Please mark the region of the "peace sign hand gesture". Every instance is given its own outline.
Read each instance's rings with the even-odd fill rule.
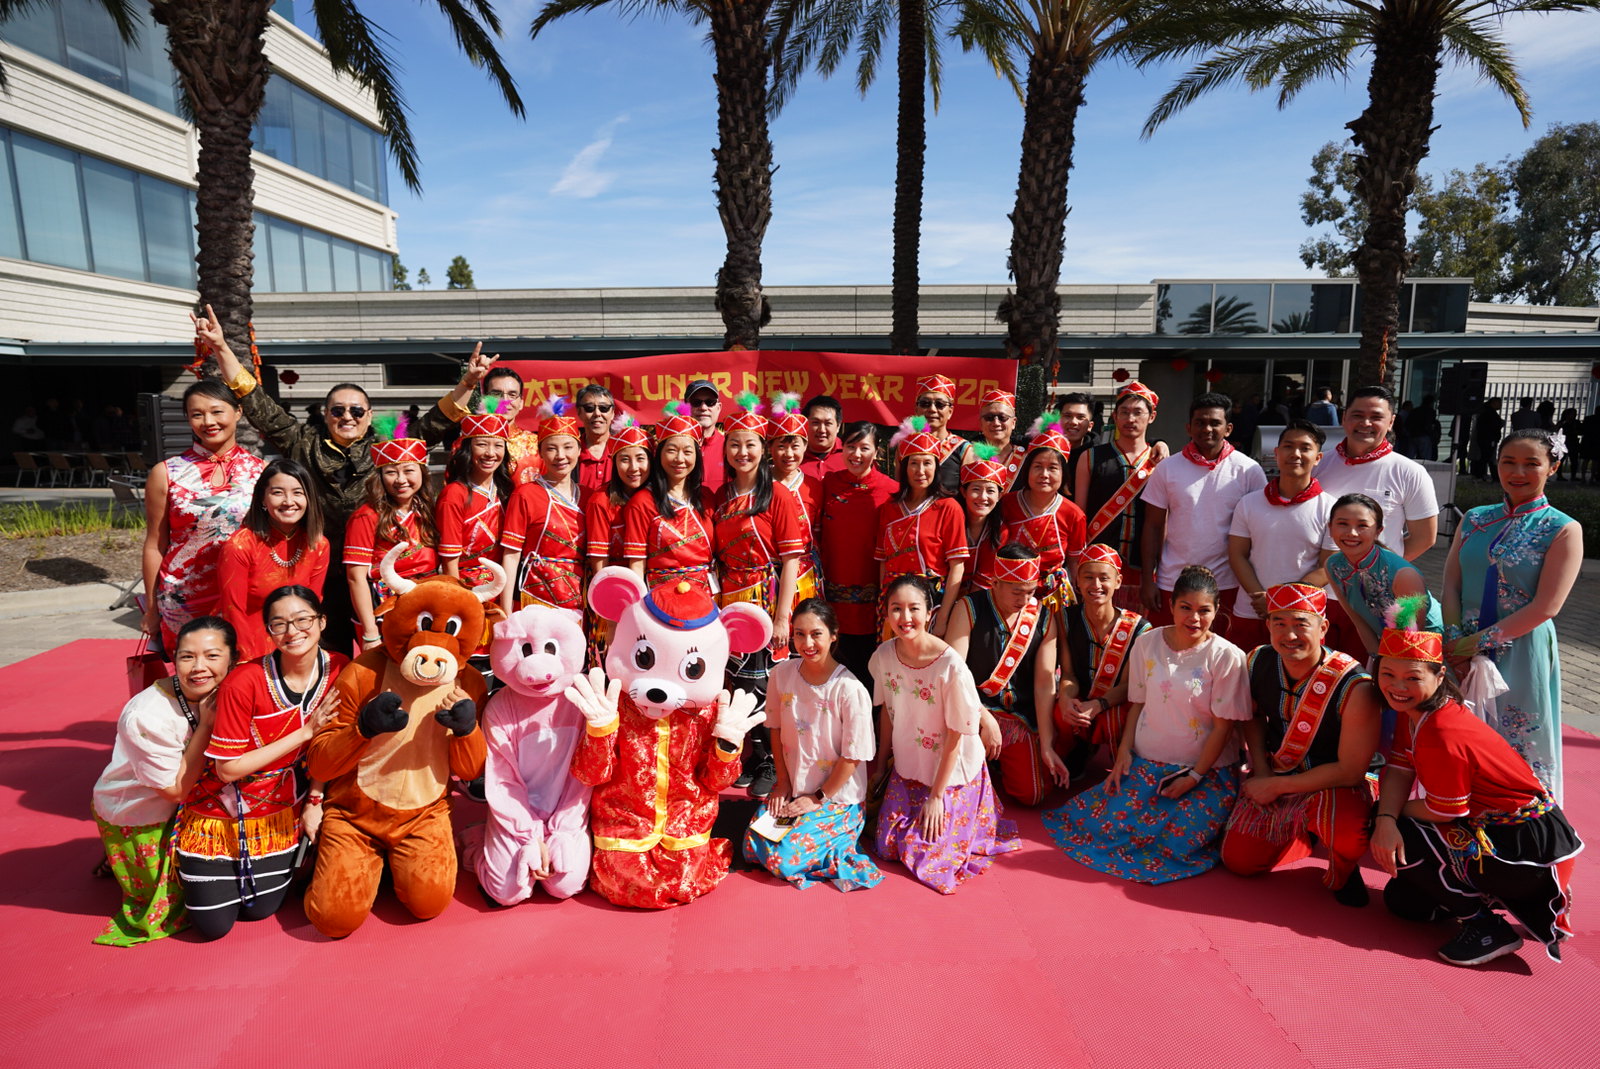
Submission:
[[[487,374],[495,361],[499,358],[499,353],[487,357],[482,354],[482,343],[480,340],[475,346],[462,377],[461,384],[469,389],[476,388]]]
[[[207,303],[205,317],[196,317],[193,312],[188,313],[194,325],[197,340],[214,354],[220,354],[225,351],[231,351],[225,338],[222,327],[211,306]]]

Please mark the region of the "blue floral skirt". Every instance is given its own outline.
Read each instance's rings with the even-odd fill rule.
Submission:
[[[1205,873],[1220,862],[1218,843],[1238,793],[1238,773],[1230,767],[1213,769],[1204,780],[1178,799],[1167,799],[1158,793],[1159,781],[1183,766],[1154,762],[1135,755],[1118,793],[1111,794],[1104,783],[1079,794],[1064,807],[1044,814],[1044,826],[1058,846],[1071,858],[1095,870],[1137,882],[1159,884]]]
[[[744,855],[750,861],[764,866],[770,873],[803,889],[819,881],[830,881],[842,892],[875,887],[884,877],[872,860],[860,851],[857,844],[863,828],[863,816],[859,805],[833,803],[800,817],[783,838],[776,842],[747,829],[744,841]]]

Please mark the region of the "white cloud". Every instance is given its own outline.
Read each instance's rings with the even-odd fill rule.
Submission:
[[[584,199],[596,197],[610,187],[618,175],[618,171],[602,171],[599,166],[603,157],[612,146],[616,127],[628,117],[623,114],[605,124],[592,141],[579,150],[563,171],[549,191],[551,196],[568,196]]]

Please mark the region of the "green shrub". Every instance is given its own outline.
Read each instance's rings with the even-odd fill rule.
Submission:
[[[137,530],[144,528],[144,516],[108,503],[76,502],[54,507],[46,507],[34,502],[20,504],[0,507],[0,537],[11,539],[60,536],[117,530]]]

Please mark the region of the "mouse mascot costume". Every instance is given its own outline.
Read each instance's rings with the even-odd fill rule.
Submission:
[[[328,782],[315,872],[304,902],[306,915],[322,934],[339,939],[358,929],[372,909],[387,856],[396,895],[414,916],[427,920],[444,911],[454,893],[457,865],[447,795],[451,774],[467,781],[483,774],[486,746],[476,718],[486,696],[485,681],[466,661],[488,639],[493,622],[503,617],[494,600],[505,584],[505,573],[491,561],[483,561],[493,579],[475,588],[444,574],[413,581],[396,575],[395,562],[407,546],[401,542],[382,559],[381,576],[395,596],[380,606],[382,644],[358,657],[341,672],[334,686],[340,703],[334,716],[314,737],[307,752],[310,777]]]
[[[712,890],[727,874],[732,854],[728,840],[710,838],[720,794],[739,776],[743,741],[750,728],[765,721],[752,694],[720,689],[730,652],[745,654],[764,648],[771,639],[771,617],[754,603],[735,603],[719,610],[703,587],[676,579],[649,591],[631,569],[609,566],[597,573],[589,588],[589,604],[601,618],[617,622],[603,668],[576,677],[567,694],[588,724],[572,763],[572,775],[594,787],[590,818],[594,847],[592,887],[615,905],[659,909],[686,903]]]
[[[587,722],[565,693],[583,667],[586,641],[576,612],[530,605],[496,626],[490,654],[495,677],[505,684],[489,702],[482,721],[488,749],[485,779],[488,819],[485,825],[468,829],[465,857],[487,896],[504,906],[528,900],[536,882],[555,899],[569,898],[585,886],[591,861],[588,815],[591,788],[571,775],[570,766]]]

